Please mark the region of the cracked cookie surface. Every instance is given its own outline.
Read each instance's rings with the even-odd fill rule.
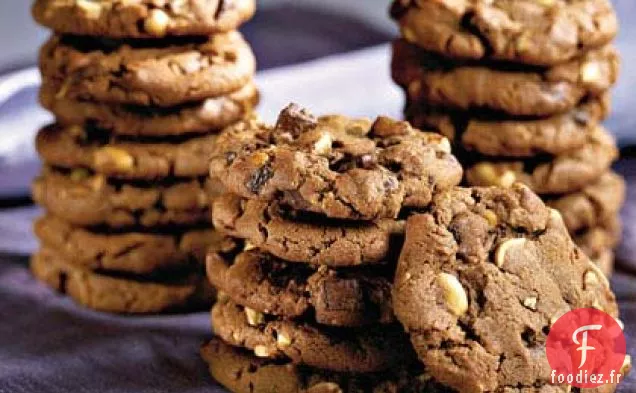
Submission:
[[[221,300],[212,308],[212,326],[215,333],[224,341],[233,346],[249,349],[258,357],[274,359],[289,360],[296,364],[342,372],[378,372],[412,363],[413,359],[411,347],[401,328],[395,325],[366,327],[362,329],[343,329],[277,319],[258,313],[253,312],[228,300]]]
[[[232,236],[244,239],[253,246],[268,252],[284,260],[299,263],[324,265],[334,267],[341,267],[387,263],[397,258],[394,251],[396,246],[400,243],[403,236],[403,220],[385,219],[369,222],[359,222],[328,219],[287,209],[275,201],[262,201],[245,199],[229,194],[215,198],[213,205],[213,223],[216,228]]]
[[[41,48],[39,63],[43,77],[58,98],[87,100],[113,104],[128,104],[144,106],[171,107],[190,102],[195,102],[232,93],[250,82],[255,72],[256,62],[250,47],[238,31],[200,39],[194,42],[177,40],[168,42],[159,48],[154,42],[118,41],[108,41],[98,38],[67,36],[54,36]]]
[[[217,142],[217,150],[211,161],[211,177],[220,179],[228,191],[245,198],[265,200],[277,200],[297,210],[319,213],[332,218],[367,220],[397,217],[402,207],[424,207],[429,203],[434,193],[458,185],[462,172],[461,167],[450,151],[450,145],[447,139],[436,134],[414,130],[406,123],[380,117],[373,123],[365,119],[353,119],[342,116],[328,116],[317,118],[295,105],[291,105],[281,112],[276,126],[272,127],[253,121],[246,121],[222,133]]]
[[[440,382],[459,391],[474,392],[517,390],[524,391],[566,391],[565,387],[549,386],[551,369],[545,356],[544,342],[552,320],[575,308],[597,307],[615,317],[618,311],[614,296],[604,275],[572,242],[559,214],[545,206],[538,196],[523,185],[517,184],[508,189],[496,188],[458,189],[436,197],[430,214],[414,215],[407,220],[406,239],[399,262],[393,293],[395,314],[409,333],[413,344],[428,372]]]
[[[618,21],[610,0],[559,0],[547,1],[525,0],[497,0],[493,1],[477,0],[444,1],[430,0],[395,0],[392,9],[392,15],[399,23],[403,36],[411,42],[425,49],[451,57],[474,59],[493,59],[538,65],[553,65],[565,62],[579,56],[587,50],[607,44],[617,35]]]
[[[234,30],[253,16],[256,5],[256,0],[193,0],[189,1],[175,0],[117,0],[103,1],[81,0],[36,0],[31,11],[35,19],[40,24],[58,32],[67,34],[88,35],[118,38],[158,38],[177,35],[201,35],[205,36]]]
[[[391,304],[392,268],[371,270],[349,269],[334,270],[324,266],[316,268],[307,265],[291,264],[259,251],[249,250],[232,257],[216,252],[208,253],[206,265],[209,280],[218,290],[222,291],[236,303],[265,314],[296,320],[313,320],[321,325],[354,327],[375,324],[387,324],[395,322]]]
[[[410,101],[425,101],[433,105],[462,110],[484,109],[516,116],[550,116],[567,112],[575,108],[583,100],[589,97],[597,97],[614,85],[618,77],[620,63],[617,51],[612,45],[593,50],[572,61],[549,68],[516,68],[506,65],[484,64],[449,60],[421,50],[403,40],[396,40],[393,46],[392,75],[396,83],[403,87]]]

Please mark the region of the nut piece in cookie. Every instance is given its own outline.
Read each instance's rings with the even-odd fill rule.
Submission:
[[[408,123],[381,117],[374,122],[364,119],[354,119],[335,115],[315,118],[306,111],[293,104],[281,111],[277,125],[272,127],[249,120],[227,130],[219,136],[211,163],[211,177],[219,179],[229,191],[242,197],[267,201],[276,200],[294,209],[322,214],[332,218],[364,220],[395,218],[404,207],[427,207],[436,192],[449,189],[458,184],[462,175],[461,167],[450,151],[450,145],[447,139],[436,134],[421,132],[410,127]]]

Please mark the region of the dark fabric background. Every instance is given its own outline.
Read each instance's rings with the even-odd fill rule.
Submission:
[[[102,314],[83,309],[35,282],[27,270],[27,256],[0,254],[0,393],[49,392],[53,393],[114,392],[175,392],[190,393],[222,391],[209,377],[197,354],[199,345],[210,337],[209,313],[205,312],[183,315],[129,317]],[[391,37],[350,19],[296,7],[263,12],[245,28],[245,33],[256,49],[262,69],[308,60],[383,42]],[[626,148],[626,157],[616,167],[630,180],[629,202],[624,212],[625,240],[618,253],[621,267],[613,282],[620,300],[630,351],[635,347],[633,333],[636,329],[636,293],[635,282],[631,275],[636,273],[636,159],[630,159],[632,149]],[[625,135],[629,135],[635,118],[628,109],[612,119],[612,127],[620,130]],[[33,214],[33,210],[17,210],[0,223],[0,231]],[[635,14],[636,2],[624,0],[617,3],[624,18]],[[28,203],[23,197],[0,201],[0,209]],[[636,392],[636,376],[631,376],[620,388],[621,392]],[[633,27],[628,22],[621,37],[627,48]],[[27,176],[25,171],[10,176]],[[627,107],[626,98],[619,105]],[[629,86],[624,90],[630,95]],[[0,247],[3,236],[0,232]]]

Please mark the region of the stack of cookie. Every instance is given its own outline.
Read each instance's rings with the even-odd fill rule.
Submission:
[[[219,291],[219,300],[212,310],[212,325],[217,338],[203,348],[202,353],[214,378],[234,392],[370,392],[382,386],[400,391],[425,382],[406,379],[415,358],[401,326],[397,324],[392,310],[391,288],[407,210],[427,208],[434,196],[459,184],[463,171],[451,151],[447,139],[437,134],[420,132],[411,128],[408,123],[379,118],[374,122],[337,116],[316,118],[293,104],[282,111],[274,128],[251,119],[227,130],[219,137],[211,164],[211,177],[218,180],[229,192],[213,201],[213,218],[216,229],[244,243],[238,250],[208,253],[207,270],[209,279]]]
[[[56,32],[40,51],[40,66],[43,82],[40,96],[42,105],[56,115],[56,123],[43,128],[37,136],[37,149],[46,166],[33,186],[34,200],[45,208],[47,214],[36,222],[35,231],[43,246],[32,260],[32,270],[38,278],[89,307],[104,311],[134,313],[154,312],[211,303],[211,291],[204,274],[203,263],[207,247],[222,251],[233,247],[231,240],[212,232],[209,197],[219,190],[219,185],[207,180],[209,158],[219,131],[247,117],[258,100],[258,93],[254,85],[255,60],[250,47],[236,29],[254,14],[255,0],[212,1],[138,0],[91,1],[87,0],[36,0],[33,9],[35,20]]]
[[[416,127],[435,129],[453,141],[456,153],[466,168],[466,180],[469,185],[493,185],[508,186],[517,181],[526,184],[562,213],[568,228],[579,245],[609,273],[613,263],[612,249],[620,238],[620,224],[618,214],[624,199],[624,182],[610,167],[618,154],[614,139],[599,123],[608,115],[610,108],[608,89],[615,83],[619,70],[618,54],[611,43],[617,32],[616,15],[609,0],[484,1],[395,0],[391,12],[401,27],[402,37],[394,43],[393,78],[407,93],[406,116]]]

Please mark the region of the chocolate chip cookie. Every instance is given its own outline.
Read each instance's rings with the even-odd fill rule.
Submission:
[[[469,185],[476,186],[509,186],[516,181],[526,184],[534,191],[540,194],[563,194],[579,191],[587,185],[598,180],[603,174],[607,172],[613,162],[618,156],[618,151],[613,138],[603,127],[598,126],[597,130],[591,135],[587,144],[580,149],[555,157],[539,158],[529,161],[484,161],[471,165],[466,171],[466,179]]]
[[[572,233],[597,226],[605,222],[618,216],[620,210],[624,203],[626,195],[626,187],[624,179],[619,175],[611,171],[606,173],[597,181],[586,186],[580,191],[547,200],[547,204],[561,213],[564,219],[567,229]]]
[[[430,108],[426,103],[414,102],[407,107],[406,118],[416,127],[436,130],[466,151],[479,153],[486,156],[511,157],[531,157],[544,154],[557,155],[580,148],[588,141],[590,134],[594,132],[598,123],[608,115],[611,107],[610,93],[605,93],[600,96],[585,101],[572,111],[545,118],[512,118],[505,116],[481,115],[455,111],[445,111],[438,108]]]
[[[616,49],[611,45],[587,52],[584,56],[550,68],[515,69],[508,65],[482,64],[468,61],[463,62],[446,59],[422,50],[402,40],[397,40],[394,44],[394,52],[392,64],[392,72],[395,82],[403,87],[410,101],[425,101],[432,105],[462,110],[485,109],[517,116],[550,116],[572,110],[586,97],[595,97],[602,94],[616,82],[619,71],[619,59]]]
[[[213,290],[207,286],[206,280],[197,275],[189,276],[181,279],[167,278],[161,281],[151,281],[108,275],[91,271],[71,262],[51,248],[44,247],[31,258],[31,269],[36,278],[42,281],[54,289],[68,295],[81,305],[100,311],[120,313],[154,313],[166,311],[199,308],[211,303],[213,296]]]
[[[52,249],[68,263],[72,263],[80,267],[95,271],[144,275],[151,275],[157,272],[200,269],[204,262],[206,252],[229,252],[237,246],[231,239],[210,229],[193,229],[174,231],[170,233],[116,232],[94,231],[72,225],[60,218],[48,215],[37,220],[34,225],[34,233],[46,247]]]
[[[252,350],[256,356],[264,358],[290,360],[296,364],[342,372],[358,372],[362,373],[383,371],[413,362],[413,358],[410,346],[400,327],[394,325],[367,327],[363,329],[338,329],[276,319],[253,311],[226,300],[217,302],[212,311],[212,324],[214,332],[224,341],[233,346]]]
[[[196,177],[205,176],[208,172],[208,163],[213,151],[217,137],[213,134],[187,138],[167,139],[163,142],[155,141],[146,141],[115,136],[110,136],[102,131],[78,126],[65,127],[57,124],[44,127],[38,134],[36,140],[37,151],[48,165],[69,169],[84,168],[103,176],[126,180],[153,180],[171,177]]]
[[[441,136],[412,129],[408,123],[380,117],[373,123],[365,119],[353,119],[342,116],[329,116],[317,118],[295,105],[291,105],[282,111],[274,128],[249,120],[221,134],[217,142],[217,150],[211,161],[211,177],[218,178],[229,191],[245,198],[265,200],[277,200],[297,210],[319,213],[332,218],[367,220],[397,217],[403,207],[422,207],[428,205],[434,193],[455,186],[460,181],[462,170],[455,157],[451,154],[449,141]]]
[[[527,186],[517,184],[510,188],[485,188],[459,189],[437,196],[430,214],[413,215],[407,222],[405,243],[399,263],[393,293],[395,314],[410,335],[414,347],[430,374],[441,383],[459,391],[537,391],[543,387],[549,388],[551,369],[545,356],[544,343],[551,324],[556,318],[575,308],[596,307],[616,317],[618,309],[606,278],[572,242],[559,213],[548,208]]]
[[[148,106],[171,107],[190,102],[199,102],[209,98],[227,95],[241,88],[251,81],[255,71],[255,58],[250,48],[238,31],[190,41],[168,40],[162,44],[154,42],[149,43],[133,41],[111,41],[99,38],[68,36],[53,36],[42,48],[40,54],[40,68],[44,79],[55,92],[55,98],[80,99],[104,103]]]
[[[563,63],[581,55],[585,51],[608,43],[617,35],[618,22],[610,0],[581,0],[577,1],[563,0],[549,1],[521,0],[471,1],[395,0],[392,9],[392,16],[399,21],[403,37],[422,48],[451,57],[475,59],[494,59],[538,65],[553,65]]]
[[[178,35],[201,35],[205,36],[233,30],[252,17],[255,11],[255,0],[197,0],[193,1],[165,0],[160,1],[150,0],[116,0],[104,1],[82,0],[36,0],[33,6],[32,13],[38,23],[60,33],[125,38],[157,38]]]
[[[294,211],[283,206],[277,201],[262,201],[245,199],[229,194],[215,198],[213,205],[213,224],[219,230],[247,241],[253,246],[268,252],[282,259],[293,262],[340,267],[385,263],[398,258],[393,251],[398,248],[403,236],[403,220],[385,219],[369,222],[362,222],[328,219],[315,215]]]
[[[58,122],[67,125],[80,124],[87,124],[120,135],[148,137],[179,136],[189,134],[201,134],[217,131],[237,122],[247,116],[259,102],[259,95],[253,81],[238,90],[227,95],[209,98],[202,101],[189,103],[169,108],[164,108],[114,104],[108,105],[96,102],[66,97],[58,97],[56,89],[44,80],[40,93],[40,101],[43,107],[50,111],[55,115]]]
[[[316,268],[307,265],[291,264],[257,250],[251,250],[239,254],[235,257],[216,252],[209,252],[207,258],[207,271],[209,280],[218,290],[222,291],[234,302],[261,313],[281,317],[285,319],[297,319],[313,320],[322,325],[355,327],[373,324],[386,324],[395,322],[391,304],[392,269],[350,269],[334,270],[324,266]]]

